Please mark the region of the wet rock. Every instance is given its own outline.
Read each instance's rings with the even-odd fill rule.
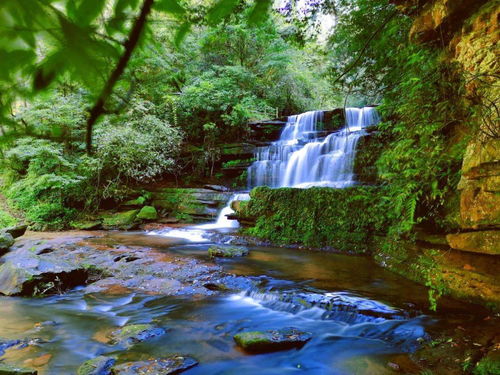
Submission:
[[[163,375],[178,374],[191,368],[197,365],[198,363],[194,358],[175,355],[168,357],[154,360],[133,362],[124,363],[113,367],[113,374],[116,375]]]
[[[20,340],[4,340],[0,339],[0,356],[1,356],[6,352],[4,351],[12,347],[22,344],[22,341]]]
[[[134,325],[128,325],[111,333],[110,337],[111,339],[111,343],[123,345],[128,347],[138,343],[144,341],[160,336],[167,332],[162,328],[156,327],[150,324],[136,324]]]
[[[37,371],[32,369],[22,368],[17,367],[8,365],[6,364],[0,363],[0,375],[37,375],[38,373]]]
[[[283,329],[275,330],[259,331],[243,332],[235,335],[234,339],[238,346],[250,353],[261,353],[270,352],[303,347],[312,337],[312,333],[301,331],[295,328],[285,328]]]
[[[137,215],[137,219],[146,220],[156,220],[158,216],[156,209],[152,206],[145,206],[144,205]]]
[[[207,184],[207,185],[202,186],[206,189],[221,192],[229,192],[230,190],[230,189],[224,186],[218,185],[211,185]]]
[[[136,209],[135,210],[131,210],[123,212],[111,213],[104,214],[102,217],[103,222],[102,223],[104,229],[115,229],[128,230],[134,228],[136,225],[135,220],[140,210]]]
[[[85,284],[89,276],[89,272],[83,266],[61,256],[51,256],[52,251],[48,255],[37,255],[37,253],[46,254],[51,247],[47,245],[43,245],[43,249],[41,250],[35,246],[30,247],[26,246],[11,252],[4,257],[4,263],[0,265],[0,294],[7,295],[19,295],[26,296],[41,295],[57,293],[76,286]]]
[[[27,225],[23,224],[21,225],[19,225],[7,228],[2,230],[2,232],[7,233],[9,233],[13,238],[17,238],[23,236],[25,233],[27,229]]]
[[[208,255],[211,257],[238,257],[248,255],[249,252],[247,248],[243,247],[232,246],[228,246],[214,245],[215,246],[211,246],[208,250]]]
[[[0,233],[0,254],[3,252],[7,251],[14,243],[15,241],[13,236],[9,233],[3,232],[5,233]]]
[[[116,362],[114,358],[104,356],[100,356],[89,360],[85,362],[79,367],[77,371],[77,375],[110,375],[112,367]]]
[[[456,234],[448,234],[446,237],[450,247],[459,250],[494,255],[500,255],[500,231],[491,230],[489,231],[482,231],[468,232]]]

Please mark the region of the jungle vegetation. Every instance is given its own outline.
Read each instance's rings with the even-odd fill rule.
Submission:
[[[0,99],[2,190],[11,208],[19,211],[34,229],[61,229],[81,213],[95,210],[100,206],[125,199],[131,187],[172,176],[207,175],[223,144],[245,141],[249,121],[267,119],[314,109],[378,103],[384,122],[379,126],[387,145],[376,161],[380,184],[384,186],[384,217],[385,230],[395,237],[409,237],[416,223],[444,229],[455,226],[452,211],[444,204],[456,189],[465,138],[452,143],[447,136],[471,117],[462,94],[464,79],[450,63],[440,58],[440,49],[434,45],[416,45],[408,40],[411,18],[397,10],[389,0],[316,0],[299,4],[290,0],[277,5],[269,0],[176,1],[172,0],[65,1],[43,0],[4,0],[0,8]],[[193,159],[186,155],[194,148],[202,152]],[[334,21],[324,31],[325,15]]]

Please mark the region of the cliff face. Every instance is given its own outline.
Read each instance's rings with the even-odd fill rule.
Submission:
[[[498,79],[500,70],[498,42],[500,38],[498,23],[500,15],[500,0],[466,0],[431,0],[425,1],[403,0],[396,2],[400,9],[412,15],[414,20],[409,37],[412,41],[435,45],[443,50],[443,57],[457,66],[464,78],[466,100],[470,106],[472,123],[464,124],[470,137],[463,162],[461,180],[458,187],[460,194],[460,219],[461,233],[448,235],[448,241],[451,247],[456,249],[491,254],[500,254],[500,137],[499,108],[500,89]]]

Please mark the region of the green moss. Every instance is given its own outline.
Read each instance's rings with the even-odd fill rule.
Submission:
[[[234,338],[235,342],[240,346],[245,349],[246,348],[253,347],[261,345],[267,345],[270,341],[267,332],[253,331],[251,332],[243,332],[235,335]]]
[[[208,250],[208,255],[211,257],[236,257],[243,256],[248,254],[248,249],[244,248],[245,247],[225,246],[211,246]]]
[[[85,375],[104,374],[108,374],[111,368],[115,362],[115,359],[108,357],[100,356],[89,360],[85,362],[79,367],[77,371],[77,375]]]
[[[71,228],[81,230],[87,230],[96,229],[101,225],[101,221],[99,220],[82,220],[78,221],[74,221],[70,223]]]
[[[138,220],[139,219],[148,220],[153,220],[157,219],[158,215],[156,209],[152,206],[144,206],[137,215]]]
[[[260,187],[252,190],[250,201],[237,207],[237,212],[243,222],[253,222],[255,223],[244,231],[250,235],[267,239],[280,244],[301,244],[313,247],[319,247],[330,246],[339,250],[355,253],[365,253],[371,250],[374,236],[378,233],[384,233],[388,225],[388,220],[386,216],[390,203],[382,199],[381,188],[373,187],[355,187],[344,189],[321,188],[301,189],[286,188],[272,189],[265,187]]]
[[[141,206],[146,203],[146,198],[143,196],[139,196],[138,198],[124,202],[122,205],[125,206]]]
[[[129,229],[133,224],[138,214],[139,210],[130,210],[128,211],[115,213],[107,214],[103,216],[103,226],[107,229],[112,228],[125,229]]]
[[[36,375],[37,371],[32,369],[20,368],[11,366],[6,364],[0,363],[0,375]]]

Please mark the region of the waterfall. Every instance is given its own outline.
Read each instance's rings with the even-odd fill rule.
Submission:
[[[311,111],[299,115],[289,116],[286,124],[282,131],[279,140],[266,147],[258,147],[255,153],[256,161],[248,168],[248,184],[250,188],[264,185],[272,187],[297,187],[326,186],[341,188],[355,184],[353,171],[356,146],[360,137],[366,134],[364,129],[379,122],[379,117],[374,107],[365,107],[363,108],[345,108],[346,123],[344,128],[325,137],[318,137],[319,133],[318,125],[323,122],[323,111]]]
[[[208,229],[238,228],[239,224],[237,220],[230,220],[227,216],[235,212],[231,207],[232,202],[239,200],[249,200],[249,193],[237,193],[233,194],[226,205],[220,212],[215,223],[202,224],[196,226],[197,228]]]

